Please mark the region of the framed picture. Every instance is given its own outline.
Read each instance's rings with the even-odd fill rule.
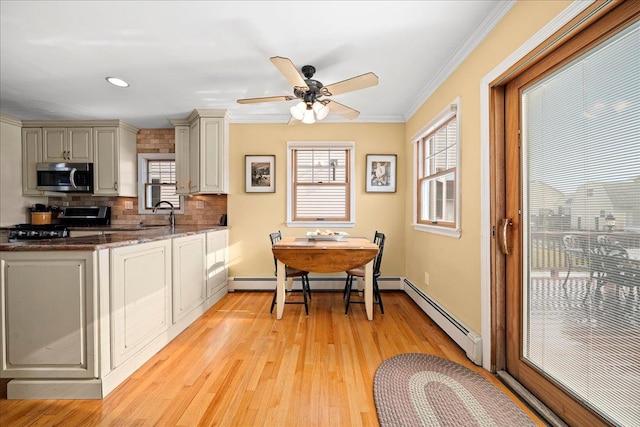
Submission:
[[[396,178],[397,174],[396,169],[396,155],[380,155],[368,154],[366,157],[366,192],[396,192]]]
[[[245,155],[245,190],[247,193],[256,192],[275,192],[275,155]]]

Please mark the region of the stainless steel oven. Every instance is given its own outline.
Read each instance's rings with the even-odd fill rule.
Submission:
[[[36,167],[37,177],[37,184],[36,188],[43,191],[62,192],[89,193],[93,192],[93,163],[63,163],[37,163]]]

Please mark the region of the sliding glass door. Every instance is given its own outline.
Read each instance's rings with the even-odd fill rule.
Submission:
[[[507,338],[507,371],[568,422],[577,425],[600,423],[629,426],[640,425],[640,46],[640,23],[636,15],[613,28],[590,33],[591,40],[561,49],[547,64],[522,74],[507,85],[505,94],[506,126],[506,175],[518,178],[506,180],[506,212],[511,220],[514,252],[506,260]]]

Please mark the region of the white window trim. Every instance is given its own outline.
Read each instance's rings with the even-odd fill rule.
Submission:
[[[413,192],[412,225],[414,230],[434,234],[455,238],[461,238],[461,183],[460,179],[461,139],[461,110],[460,106],[461,102],[461,98],[457,97],[446,107],[412,137],[413,145]],[[455,228],[433,225],[419,224],[417,218],[417,210],[418,205],[417,194],[418,169],[419,143],[424,137],[437,129],[454,116],[456,116],[457,123],[456,142],[456,148],[457,152],[455,177],[456,181],[456,201]]]
[[[355,143],[352,141],[287,141],[287,215],[286,226],[293,228],[318,228],[319,224],[324,228],[336,227],[351,228],[355,227]],[[293,221],[292,216],[292,207],[293,201],[292,196],[293,192],[292,187],[292,177],[293,169],[291,151],[295,149],[315,149],[323,150],[332,149],[341,149],[350,150],[349,161],[350,173],[349,177],[351,190],[350,193],[350,218],[354,221],[333,221],[329,222],[307,221]]]
[[[165,215],[167,214],[166,210],[160,210],[154,213],[150,210],[145,209],[144,204],[144,200],[145,196],[144,191],[144,184],[146,183],[147,167],[147,160],[175,160],[175,153],[138,153],[138,214],[159,215]],[[175,214],[184,214],[184,196],[180,195],[180,208],[173,210]]]

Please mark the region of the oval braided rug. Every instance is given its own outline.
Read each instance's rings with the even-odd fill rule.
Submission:
[[[395,356],[384,361],[378,368],[374,377],[374,398],[379,421],[382,427],[415,426],[535,426],[538,425],[509,398],[485,378],[457,363],[435,356],[417,353],[409,353]]]

